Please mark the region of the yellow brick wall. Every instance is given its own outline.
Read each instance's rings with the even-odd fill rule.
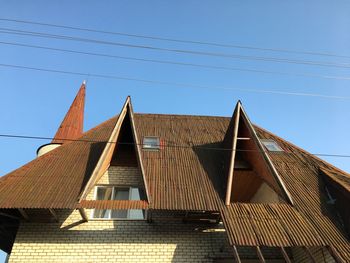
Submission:
[[[134,167],[114,166],[110,166],[108,170],[106,172],[100,179],[97,184],[103,184],[124,185],[133,185],[138,186],[143,184],[142,180],[142,176],[140,172],[138,167]]]
[[[36,223],[24,222],[20,225],[9,261],[11,263],[22,262],[92,262],[170,262],[174,263],[183,262],[214,262],[214,258],[232,256],[225,233],[221,225],[207,227],[203,225],[185,224],[179,218],[175,220],[173,212],[153,212],[154,221],[150,224],[145,221],[90,220],[89,222],[81,222],[80,214],[76,211],[62,210],[58,212],[60,223]],[[142,176],[136,167],[116,167],[112,166],[100,179],[97,184],[102,185],[108,184],[117,185],[142,185]],[[308,262],[301,250],[293,250],[294,262]],[[326,253],[329,262],[333,262],[325,250],[313,249],[312,252],[319,257]],[[240,254],[249,257],[250,254],[256,254],[248,249],[240,248]],[[86,199],[94,199],[94,189],[93,188]],[[85,210],[89,218],[92,210]]]
[[[22,262],[137,262],[213,262],[212,257],[229,256],[231,252],[228,246],[226,236],[220,225],[209,231],[204,225],[184,224],[181,220],[169,219],[155,216],[153,224],[142,221],[91,221],[84,223],[79,223],[81,217],[77,211],[57,211],[61,223],[21,223],[10,258],[9,263]]]
[[[111,166],[104,174],[97,183],[97,185],[109,185],[107,184],[122,186],[136,186],[143,187],[143,181],[142,176],[138,168],[136,167]],[[95,188],[93,188],[88,195],[86,199],[89,200],[94,200]]]
[[[92,220],[82,223],[80,215],[77,211],[57,210],[60,219],[60,223],[31,223],[27,222],[21,223],[10,258],[10,263],[21,262],[139,262],[213,262],[213,257],[220,256],[230,256],[231,252],[225,234],[221,225],[209,230],[194,224],[184,224],[180,218],[174,219],[172,213],[158,212],[153,213],[153,224],[145,221],[107,220]],[[137,167],[129,167],[111,166],[96,184],[99,185],[120,185],[139,186],[143,184],[141,175]],[[86,199],[94,199],[94,188]],[[85,210],[89,218],[92,210]]]

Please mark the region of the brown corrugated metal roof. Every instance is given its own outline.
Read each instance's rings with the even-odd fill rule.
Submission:
[[[83,132],[84,113],[85,95],[85,84],[83,83],[80,88],[75,98],[63,120],[56,133],[51,143],[64,143],[68,140],[76,139],[82,136]]]
[[[143,200],[82,200],[77,206],[77,208],[98,209],[147,209],[148,207],[148,202],[147,202]]]
[[[151,199],[149,208],[167,210],[220,211],[231,243],[237,245],[254,244],[277,245],[312,245],[333,244],[344,258],[350,258],[350,248],[341,228],[336,224],[337,220],[332,217],[324,188],[324,183],[318,169],[323,167],[333,170],[349,179],[348,175],[280,138],[260,128],[255,127],[259,138],[275,139],[285,151],[281,153],[268,152],[269,157],[293,199],[294,206],[283,204],[270,205],[252,204],[235,204],[228,207],[224,205],[224,187],[226,180],[222,167],[222,151],[215,149],[220,148],[231,118],[219,117],[146,114],[134,114],[135,126],[139,142],[145,136],[159,136],[166,145],[159,151],[140,151],[145,172],[145,177]],[[78,200],[94,168],[115,125],[117,118],[115,117],[84,134],[81,139],[95,142],[76,141],[67,143],[44,155],[3,177],[0,181],[0,208],[76,208]]]
[[[164,140],[166,144],[163,150],[157,151],[143,151],[141,152],[148,187],[151,194],[152,201],[150,205],[152,209],[185,210],[198,210],[217,211],[222,202],[221,197],[223,196],[222,179],[223,175],[220,162],[221,152],[209,149],[219,147],[226,129],[227,129],[227,119],[214,117],[210,118],[204,117],[160,115],[145,115],[135,114],[135,125],[139,138],[146,136],[158,136]],[[178,144],[187,147],[177,147]]]
[[[328,197],[325,188],[325,183],[319,170],[325,168],[345,178],[350,178],[350,175],[339,169],[314,156],[302,149],[263,129],[256,126],[259,137],[266,139],[273,139],[284,149],[285,153],[273,152],[269,152],[270,158],[293,197],[294,205],[293,207],[313,226],[317,233],[327,245],[334,244],[338,250],[345,259],[350,260],[350,245],[347,239],[344,228],[339,222],[339,218],[333,214],[334,208],[331,204],[328,204]]]
[[[92,172],[116,122],[115,117],[84,134],[80,139],[85,141],[80,141],[68,142],[57,148],[37,158],[23,166],[4,176],[0,182],[0,208],[75,208],[80,194]]]
[[[229,206],[222,208],[221,212],[226,230],[231,234],[228,236],[231,244],[235,244],[247,246],[306,246],[304,245],[312,246],[325,245],[321,238],[320,238],[311,224],[305,219],[291,206],[287,204],[250,204],[236,203]]]

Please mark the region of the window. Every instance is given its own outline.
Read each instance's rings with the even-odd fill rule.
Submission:
[[[160,149],[160,141],[159,137],[150,136],[148,137],[144,137],[143,140],[143,149],[156,149],[156,150]]]
[[[124,187],[102,186],[96,186],[95,200],[140,200],[140,192],[138,188],[132,187]],[[144,210],[138,209],[118,210],[98,209],[94,209],[92,213],[92,218],[109,219],[144,219]]]
[[[268,139],[261,139],[261,141],[263,144],[269,151],[274,152],[282,152],[283,150],[274,140]]]

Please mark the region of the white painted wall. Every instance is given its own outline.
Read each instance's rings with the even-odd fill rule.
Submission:
[[[61,146],[61,144],[53,143],[52,144],[48,144],[41,147],[39,149],[37,153],[37,157],[39,157],[50,151],[51,151],[56,148],[60,146]]]

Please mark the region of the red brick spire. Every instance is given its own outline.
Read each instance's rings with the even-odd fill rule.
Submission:
[[[66,115],[58,129],[52,143],[64,143],[78,138],[82,135],[83,131],[84,110],[85,98],[85,80],[81,86],[77,94]]]

